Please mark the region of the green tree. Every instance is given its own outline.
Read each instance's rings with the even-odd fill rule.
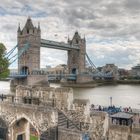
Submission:
[[[3,78],[4,78],[8,77],[9,73],[9,68],[8,70],[9,63],[8,59],[5,57],[4,56],[6,52],[6,48],[1,42],[0,45],[0,79]]]

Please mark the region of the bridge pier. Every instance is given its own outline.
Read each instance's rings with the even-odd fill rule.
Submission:
[[[88,83],[93,81],[93,80],[92,76],[88,75],[80,74],[76,76],[78,77],[77,78],[76,83]]]
[[[49,87],[48,76],[46,75],[26,75],[28,76],[24,78],[20,77],[22,78],[17,77],[17,79],[15,76],[15,78],[11,80],[10,85],[10,89],[13,93],[14,92],[16,91],[16,87],[19,85],[24,85],[33,86],[37,85]]]

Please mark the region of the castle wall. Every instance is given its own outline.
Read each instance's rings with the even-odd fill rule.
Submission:
[[[136,127],[135,126],[132,130],[132,135],[131,133],[132,140],[140,140],[140,126]]]
[[[82,140],[82,133],[79,132],[74,130],[73,131],[68,129],[64,129],[62,128],[58,130],[58,140]]]
[[[140,133],[133,133],[132,136],[132,140],[140,140]]]
[[[33,86],[35,87],[29,86],[23,86],[19,85],[18,87],[17,85],[16,92],[16,99],[17,97],[19,102],[23,102],[23,98],[26,97],[39,98],[39,99],[42,104],[46,104],[50,103],[51,105],[53,104],[58,107],[57,108],[61,109],[64,108],[69,110],[71,108],[73,101],[73,90],[70,88],[59,88],[47,87]]]
[[[109,140],[128,140],[129,134],[130,136],[130,127],[126,126],[115,125],[111,125],[109,128]]]

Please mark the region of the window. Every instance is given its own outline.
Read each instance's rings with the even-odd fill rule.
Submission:
[[[76,40],[76,44],[80,43],[79,42],[77,38]]]

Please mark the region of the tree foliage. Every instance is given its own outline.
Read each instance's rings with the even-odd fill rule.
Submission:
[[[4,56],[6,52],[6,48],[1,42],[0,44],[0,78],[6,78],[9,74],[9,69],[8,68],[9,64],[8,59]]]

